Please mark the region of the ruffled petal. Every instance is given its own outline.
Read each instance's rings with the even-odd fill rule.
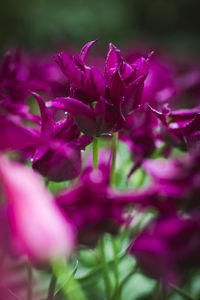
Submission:
[[[49,139],[54,133],[54,131],[55,123],[51,114],[47,107],[46,108],[45,103],[44,101],[40,95],[34,92],[32,92],[32,94],[36,99],[38,103],[40,109],[41,117],[41,136],[44,138]]]
[[[88,52],[93,45],[98,41],[96,40],[89,42],[85,44],[81,50],[80,56],[83,62],[85,63],[85,62]]]
[[[51,101],[49,101],[45,104],[49,107],[52,107],[62,109],[70,113],[77,125],[80,129],[81,131],[90,136],[95,136],[96,132],[96,123],[94,114],[93,110],[88,107],[87,105],[80,101],[76,99],[70,98],[66,98],[62,97],[60,98],[56,98]]]

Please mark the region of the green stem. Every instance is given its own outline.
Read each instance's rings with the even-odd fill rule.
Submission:
[[[104,280],[106,296],[106,299],[110,299],[110,284],[109,271],[106,259],[105,250],[105,245],[104,236],[102,236],[99,243],[100,245],[100,251],[102,264],[102,268]]]
[[[94,169],[98,168],[98,139],[96,138],[94,138],[93,143],[93,167]]]
[[[52,263],[54,276],[58,279],[58,282],[63,292],[67,298],[69,300],[86,300],[85,294],[84,293],[78,281],[74,278],[70,267],[67,263],[66,261],[58,261],[60,262],[56,262]]]
[[[121,292],[123,287],[128,281],[135,273],[137,269],[137,264],[133,269],[122,281],[118,287],[117,291],[116,289],[112,299],[114,300],[118,298],[116,297],[120,297]]]
[[[115,236],[113,236],[112,239],[112,245],[114,257],[114,267],[115,283],[115,299],[117,300],[119,297],[118,293],[119,279],[119,265],[118,252],[117,241]]]
[[[159,157],[159,155],[160,157],[163,151],[164,151],[167,146],[165,143],[161,146],[162,147],[157,148],[151,156],[152,159],[155,159]]]
[[[146,176],[146,174],[144,170],[142,168],[141,171],[141,175],[137,184],[137,187],[141,187],[143,184],[145,180]]]
[[[47,188],[48,186],[50,182],[51,181],[47,178],[45,178],[45,184]]]
[[[54,298],[55,291],[56,285],[56,278],[53,274],[52,276],[49,287],[48,293],[47,300],[53,300]]]
[[[32,288],[33,275],[32,272],[32,267],[29,261],[27,264],[28,281],[28,285],[27,296],[27,300],[32,300],[32,291],[33,293]]]
[[[163,285],[161,290],[162,296],[162,300],[167,300],[168,299],[167,292],[167,288]]]
[[[160,293],[161,287],[159,279],[156,283],[153,293],[152,297],[154,298],[152,299],[159,300],[160,300]]]
[[[118,257],[117,242],[115,237],[112,237],[112,245],[114,257],[114,265],[115,283],[115,290],[114,295],[115,293],[115,299],[119,298],[118,297],[118,293],[119,277],[119,268],[118,270],[119,262]],[[117,152],[118,140],[118,132],[115,132],[113,135],[112,148],[112,161],[111,170],[110,183],[113,187],[115,185],[115,181],[116,163]]]
[[[195,298],[190,296],[191,295],[189,295],[184,291],[178,287],[172,284],[170,284],[170,286],[171,288],[185,299],[191,300],[195,300]]]
[[[90,272],[83,276],[76,279],[79,280],[82,284],[84,283],[88,280],[89,280],[93,278],[97,275],[102,271],[102,264],[101,264],[96,267]],[[127,254],[127,251],[125,251],[123,252],[118,255],[118,260],[122,260]],[[107,265],[110,266],[114,265],[114,260],[109,260],[111,261],[107,261]]]
[[[117,151],[118,139],[118,132],[115,132],[113,135],[112,150],[112,164],[111,169],[110,184],[114,186],[115,182],[115,178],[116,164]]]

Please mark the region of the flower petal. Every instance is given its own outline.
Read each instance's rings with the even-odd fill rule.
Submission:
[[[45,187],[42,178],[27,167],[16,163],[12,163],[1,157],[0,158],[0,176],[7,203],[8,201],[9,218],[15,249],[20,254],[26,254],[33,260],[38,261],[42,261],[50,259],[54,259],[64,255],[68,255],[71,253],[73,246],[73,233],[70,225],[67,220],[62,215],[53,201],[52,197],[48,190]]]
[[[78,100],[73,98],[62,97],[60,98],[56,98],[51,101],[49,101],[45,104],[49,107],[59,108],[64,110],[70,113],[80,130],[86,134],[90,136],[95,136],[96,134],[96,123],[94,114],[92,110],[87,105],[82,102]]]
[[[59,182],[73,179],[77,177],[80,173],[81,169],[81,160],[80,151],[75,149],[75,148],[66,143],[64,143],[59,146],[55,144],[55,148],[51,145],[46,153],[39,159],[34,161],[33,168],[39,171],[42,175],[46,177],[50,180],[55,182]]]
[[[81,50],[80,56],[83,62],[85,63],[85,62],[88,52],[93,45],[94,44],[98,41],[96,40],[89,42],[85,44]]]
[[[55,123],[52,116],[50,112],[45,105],[45,103],[41,96],[38,94],[34,92],[32,92],[32,94],[36,99],[38,103],[40,109],[41,117],[41,123],[42,128],[41,129],[41,133],[42,137],[49,139],[53,134],[54,132]]]
[[[110,43],[109,46],[109,51],[106,60],[105,64],[105,68],[104,72],[106,77],[109,78],[119,67],[122,60],[122,56],[120,50],[116,48],[113,44]]]
[[[39,141],[39,132],[38,132],[32,128],[24,127],[19,120],[11,116],[10,117],[0,116],[0,136],[1,134],[0,143],[0,149],[3,150],[9,149],[12,150],[26,149],[26,148],[35,146]]]

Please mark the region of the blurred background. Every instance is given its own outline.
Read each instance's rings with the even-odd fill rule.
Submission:
[[[100,40],[101,45],[111,41],[119,47],[143,43],[152,47],[157,45],[164,48],[187,54],[190,53],[198,53],[200,46],[200,19],[199,15],[200,7],[200,0],[100,0],[15,0],[1,1],[0,8],[0,53],[12,45],[17,45],[21,48],[28,49],[59,50],[58,48],[63,45],[73,45],[79,47],[89,40],[98,39]]]

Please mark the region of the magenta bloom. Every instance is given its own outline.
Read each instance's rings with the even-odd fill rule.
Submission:
[[[24,53],[23,56],[23,69],[24,67],[23,73],[24,77],[23,78],[30,82],[31,87],[30,85],[29,89],[33,91],[42,92],[49,96],[62,96],[65,91],[69,89],[69,85],[66,84],[66,80],[64,75],[58,66],[52,61],[52,57],[45,53]]]
[[[165,64],[161,61],[158,59],[152,59],[150,63],[149,72],[147,79],[145,81],[144,85],[143,98],[142,100],[144,104],[146,103],[150,103],[151,105],[156,104],[160,105],[158,104],[166,103],[166,101],[171,101],[173,98],[178,92],[178,87],[177,89],[174,73],[172,70],[172,66]]]
[[[10,52],[7,52],[0,66],[0,115],[15,115],[22,120],[27,119],[39,125],[40,117],[30,112],[28,103],[31,91],[42,92],[49,96],[61,96],[67,88],[66,80],[59,67],[45,56],[32,54],[27,55],[23,53],[23,55],[17,51]]]
[[[110,164],[106,166],[103,162],[95,171],[89,165],[84,171],[78,183],[66,191],[61,192],[57,197],[56,201],[58,206],[62,211],[71,221],[77,229],[79,243],[94,246],[97,242],[98,238],[105,232],[109,232],[113,234],[117,233],[121,225],[125,223],[126,219],[124,215],[124,208],[128,201],[122,197],[118,200],[116,195],[113,190],[110,189],[109,184]]]
[[[119,133],[119,138],[126,143],[130,150],[132,158],[133,158],[134,164],[129,174],[129,176],[139,167],[140,167],[142,162],[144,158],[152,154],[156,147],[156,142],[159,138],[159,136],[155,129],[157,126],[158,121],[151,113],[148,109],[145,110],[143,106],[136,111],[132,113],[126,117],[126,122],[123,128]]]
[[[103,74],[95,67],[88,67],[85,62],[87,54],[90,48],[95,42],[95,40],[85,45],[82,49],[80,55],[71,56],[63,52],[55,56],[56,61],[67,78],[70,85],[70,92],[69,97],[56,98],[46,104],[49,106],[60,108],[70,113],[80,129],[83,132],[90,136],[97,136],[114,132],[121,128],[125,120],[125,116],[134,110],[140,105],[144,83],[148,73],[149,57],[146,59],[142,57],[131,64],[126,63],[123,58],[120,51],[110,43],[108,54],[106,60]]]
[[[166,104],[161,112],[151,107],[152,112],[161,120],[162,124],[162,128],[161,130],[164,138],[168,144],[179,147],[184,150],[188,147],[192,149],[198,147],[200,139],[200,106],[194,108],[188,109],[171,110]]]
[[[151,277],[163,280],[165,283],[177,281],[182,273],[189,268],[199,267],[200,263],[199,253],[200,249],[200,242],[199,237],[200,231],[199,212],[187,217],[173,216],[166,218],[156,220],[150,223],[138,237],[133,242],[130,248],[130,253],[136,256],[140,266],[145,273]]]
[[[0,123],[1,133],[0,146],[0,150],[22,150],[33,149],[38,145],[41,143],[39,131],[33,128],[34,127],[25,126],[21,120],[22,119],[17,116],[11,115],[5,116],[0,114]]]
[[[142,97],[141,107],[132,113],[126,116],[126,121],[123,127],[120,131],[119,137],[127,144],[130,149],[133,158],[134,164],[129,176],[140,166],[144,158],[150,156],[153,152],[157,148],[159,144],[163,143],[163,138],[158,130],[159,120],[152,113],[148,105],[152,105],[156,107],[160,107],[164,103],[171,100],[176,93],[175,79],[173,77],[173,73],[169,65],[166,65],[159,60],[152,57],[149,64],[149,72],[147,77],[144,83],[144,87]],[[131,58],[130,56],[129,61],[134,61],[135,57]],[[139,56],[133,53],[131,56]],[[168,154],[166,150],[164,155]]]
[[[1,114],[14,114],[32,121],[37,122],[39,121],[36,115],[32,115],[29,111],[29,107],[25,103],[30,93],[31,89],[37,90],[41,87],[41,83],[33,81],[33,79],[26,75],[29,74],[29,70],[23,65],[21,59],[20,55],[17,51],[12,53],[8,52],[5,57],[0,67],[0,110]]]
[[[144,88],[142,98],[142,104],[148,103],[152,105],[161,106],[159,105],[169,101],[173,101],[175,96],[178,94],[180,88],[178,87],[176,75],[176,71],[175,67],[173,63],[165,62],[165,60],[155,55],[154,54],[150,61],[149,67],[149,71],[148,76],[144,83]],[[136,58],[141,56],[142,51],[134,52],[128,54],[127,59],[129,63],[134,62]]]
[[[199,166],[200,156],[194,154],[189,156],[185,156],[181,159],[161,160],[146,160],[143,165],[146,171],[152,176],[154,189],[156,189],[160,196],[165,198],[169,202],[170,200],[183,208],[197,207],[199,206],[200,184],[200,173]]]
[[[70,116],[59,121],[55,122],[51,113],[48,108],[45,107],[45,103],[41,97],[37,94],[33,93],[38,102],[40,108],[41,116],[41,143],[36,149],[33,159],[33,168],[39,171],[42,175],[46,177],[50,180],[58,182],[72,179],[76,177],[80,174],[81,168],[81,149],[84,149],[92,140],[92,138],[85,136],[80,137],[80,131]]]
[[[8,214],[14,248],[18,254],[27,254],[32,260],[39,261],[43,261],[59,257],[64,255],[69,256],[73,248],[74,238],[72,229],[68,220],[61,215],[54,202],[51,195],[45,187],[42,178],[41,178],[29,168],[16,163],[12,163],[1,157],[0,160],[0,176],[3,190],[8,207]]]

